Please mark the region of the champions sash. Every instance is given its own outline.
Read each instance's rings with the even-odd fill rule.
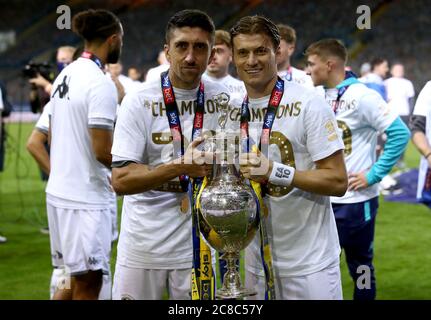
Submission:
[[[213,300],[215,295],[214,274],[212,268],[212,261],[210,248],[203,239],[199,229],[199,217],[194,204],[198,193],[203,187],[202,179],[197,178],[192,180],[185,174],[179,176],[181,187],[184,192],[188,192],[192,213],[192,230],[193,252],[193,260],[191,286],[193,300]],[[178,108],[175,97],[173,88],[169,78],[169,70],[161,74],[161,85],[166,111],[174,146],[174,154],[179,158],[184,155],[184,139],[181,126]],[[201,135],[203,127],[204,113],[204,86],[201,81],[197,94],[197,106],[194,117],[191,141],[192,141]]]

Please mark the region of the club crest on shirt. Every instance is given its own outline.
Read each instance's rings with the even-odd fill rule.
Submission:
[[[337,135],[336,130],[334,124],[332,120],[328,120],[325,124],[325,128],[327,132],[328,137],[328,141],[333,141],[337,139]]]

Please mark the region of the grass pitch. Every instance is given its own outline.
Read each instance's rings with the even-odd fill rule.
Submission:
[[[0,299],[49,299],[49,283],[52,270],[49,249],[49,236],[41,233],[39,229],[47,225],[45,209],[45,183],[41,181],[37,165],[25,149],[25,143],[35,124],[8,124],[7,128],[9,135],[5,171],[0,173],[0,232],[8,238],[8,242],[0,245]],[[377,283],[377,299],[431,299],[431,277],[427,267],[431,264],[430,238],[431,222],[430,210],[422,205],[386,202],[381,199],[377,218],[375,242],[375,263]],[[353,286],[342,255],[342,274],[344,299],[352,299]],[[418,167],[419,155],[412,145],[409,145],[406,155],[406,163],[408,167]],[[113,257],[117,253],[114,248]]]

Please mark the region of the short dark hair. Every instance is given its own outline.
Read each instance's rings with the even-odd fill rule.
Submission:
[[[178,12],[173,15],[168,22],[165,31],[165,38],[166,44],[169,44],[171,34],[174,29],[185,27],[198,27],[205,31],[209,33],[211,37],[211,43],[215,42],[214,41],[215,26],[212,20],[205,12],[195,9],[187,9]]]
[[[280,34],[277,26],[269,19],[263,16],[257,15],[252,16],[246,16],[242,18],[232,27],[230,31],[232,47],[233,47],[233,41],[234,37],[240,34],[247,34],[251,35],[256,34],[264,34],[268,36],[271,40],[274,46],[275,51],[279,47],[280,41]]]
[[[373,70],[378,66],[385,62],[387,62],[387,60],[383,58],[379,57],[374,58],[371,62],[371,70]]]
[[[281,39],[285,41],[286,43],[295,45],[294,44],[296,43],[296,34],[295,29],[285,24],[277,24],[277,28],[278,27]]]
[[[84,11],[80,12],[73,17],[72,26],[73,31],[88,42],[99,41],[105,41],[108,37],[121,31],[121,24],[118,18],[111,12],[106,10],[100,9],[96,10],[91,9]]]
[[[317,55],[326,59],[330,56],[335,56],[339,58],[347,64],[347,56],[348,58],[347,50],[341,41],[336,39],[324,39],[313,43],[306,49],[305,54],[307,56],[313,55]]]

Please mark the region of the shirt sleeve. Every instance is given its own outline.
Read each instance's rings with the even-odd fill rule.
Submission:
[[[35,127],[37,130],[47,135],[48,135],[49,127],[49,116],[51,112],[51,102],[48,102],[43,109],[43,111],[36,124]]]
[[[415,115],[423,116],[428,117],[429,113],[431,109],[431,81],[429,81],[424,87],[421,91],[417,99],[413,113]]]
[[[398,116],[396,112],[393,108],[390,108],[380,95],[370,90],[365,94],[364,94],[360,100],[359,109],[364,120],[366,124],[367,123],[379,133],[383,133],[394,121]]]
[[[415,95],[414,87],[411,81],[409,81],[408,84],[408,98],[413,98]]]
[[[322,97],[315,94],[313,94],[313,98],[309,101],[309,106],[305,110],[304,123],[306,134],[306,146],[314,162],[325,158],[340,150],[344,150],[344,145],[342,140],[337,131],[337,123],[333,112],[330,107]]]
[[[91,88],[89,92],[88,101],[89,105],[88,112],[88,128],[97,128],[109,130],[113,130],[113,126],[116,115],[117,101],[117,92],[115,87],[113,83],[106,80],[98,84]]]
[[[139,98],[136,93],[131,93],[125,96],[119,109],[118,116],[114,132],[113,146],[112,147],[113,162],[129,160],[134,162],[143,163],[145,150],[146,148],[147,136],[145,128],[145,118],[142,114],[142,110],[146,110],[141,105]]]

